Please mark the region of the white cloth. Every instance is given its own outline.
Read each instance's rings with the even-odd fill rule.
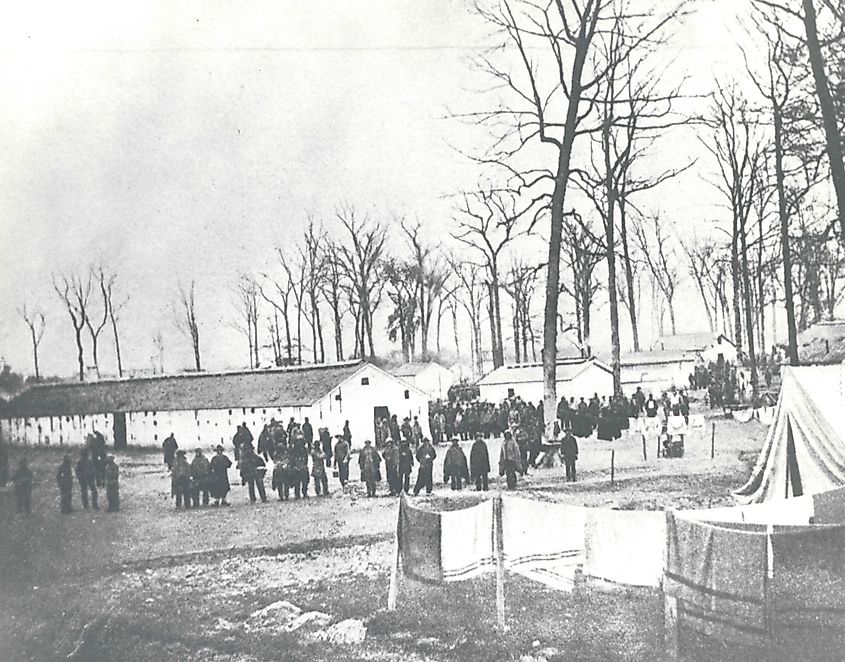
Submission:
[[[571,590],[574,584],[575,570],[583,564],[585,523],[587,508],[506,496],[503,499],[503,546],[505,568],[511,571],[559,590]]]
[[[666,516],[664,511],[639,511],[600,509],[588,509],[585,528],[585,555],[584,574],[616,583],[638,586],[660,587],[665,565],[664,559],[666,546]]]
[[[756,410],[756,414],[758,419],[762,424],[767,426],[771,425],[774,419],[775,407],[763,407]]]
[[[814,515],[814,500],[810,495],[755,504],[707,509],[700,509],[680,511],[678,514],[690,519],[711,522],[741,522],[749,524],[807,526]]]
[[[740,423],[747,423],[752,420],[754,414],[754,410],[750,409],[745,409],[733,410],[732,415],[735,420]]]
[[[493,500],[487,500],[471,508],[440,513],[441,523],[441,559],[443,580],[448,582],[466,580],[495,568],[494,544]]]
[[[683,416],[669,416],[667,423],[667,433],[674,435],[683,435],[687,434],[687,427],[686,422]]]
[[[689,428],[694,429],[705,428],[705,417],[699,413],[694,415],[690,415],[689,420]]]

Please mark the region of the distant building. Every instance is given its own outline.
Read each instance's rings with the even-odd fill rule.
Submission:
[[[436,362],[409,362],[389,371],[395,376],[410,383],[426,393],[431,400],[442,399],[447,399],[449,388],[457,381],[452,371]]]
[[[689,388],[689,375],[693,373],[696,363],[700,360],[699,355],[693,352],[671,350],[657,351],[630,353],[623,354],[620,358],[620,367],[623,392],[629,396],[639,385],[645,393],[652,392],[656,395],[672,387]]]
[[[797,335],[799,359],[802,364],[825,364],[842,363],[845,358],[845,320],[831,320],[817,322]]]
[[[32,386],[0,408],[0,437],[12,443],[34,445],[82,445],[88,432],[99,430],[118,449],[126,447],[158,447],[171,431],[182,448],[205,447],[230,442],[237,425],[245,421],[255,437],[271,418],[287,422],[291,417],[300,422],[308,416],[315,430],[327,426],[332,434],[340,433],[345,420],[349,420],[355,446],[360,446],[365,438],[374,439],[374,418],[396,414],[398,418],[418,416],[424,432],[428,435],[428,394],[369,363],[348,362],[267,370],[195,374]]]
[[[501,367],[491,372],[478,382],[481,400],[498,402],[510,397],[519,396],[523,401],[536,402],[543,400],[543,372],[542,363],[528,363]],[[595,393],[601,396],[609,396],[613,394],[613,382],[612,371],[608,365],[594,358],[575,358],[558,361],[556,375],[558,399],[562,396],[578,398],[582,397],[589,398]]]
[[[717,334],[709,332],[701,333],[675,334],[660,337],[651,348],[654,351],[681,352],[701,356],[705,362],[717,362],[720,355],[726,362],[737,363],[737,352],[735,344],[723,334]]]

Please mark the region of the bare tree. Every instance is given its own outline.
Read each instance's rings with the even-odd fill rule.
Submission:
[[[248,344],[249,367],[260,368],[258,325],[259,327],[259,289],[256,280],[247,274],[241,274],[233,287],[235,298],[234,304],[236,312],[236,316],[231,325],[246,337]]]
[[[46,320],[45,316],[40,308],[31,309],[25,302],[18,307],[18,313],[29,327],[33,354],[35,376],[36,380],[40,380],[38,349],[44,333],[46,325]]]
[[[530,231],[538,216],[534,200],[521,204],[517,196],[509,192],[495,189],[464,194],[457,210],[456,222],[458,227],[452,236],[480,255],[487,274],[491,313],[491,332],[494,368],[504,365],[504,355],[502,339],[500,294],[500,265],[504,250],[517,239]],[[520,223],[525,217],[531,220],[527,227],[520,227]]]
[[[323,267],[323,273],[319,282],[319,286],[325,300],[331,309],[334,325],[335,352],[337,361],[344,361],[343,330],[343,319],[344,315],[343,302],[343,272],[337,247],[330,239],[324,237],[324,247],[321,260]]]
[[[97,282],[101,296],[100,299],[102,313],[94,321],[93,316],[94,312],[93,305],[89,305],[86,309],[85,314],[85,325],[89,332],[91,338],[92,348],[92,355],[93,365],[98,377],[100,376],[99,357],[98,351],[99,345],[99,336],[109,321],[108,298],[108,289],[112,287],[115,276],[107,274],[106,270],[101,266],[95,269],[91,269],[91,278]]]
[[[119,377],[123,377],[123,368],[118,323],[120,313],[127,304],[130,298],[128,294],[121,293],[118,288],[116,274],[106,274],[101,266],[99,274],[99,282],[104,304],[106,309],[112,332],[115,349],[115,353]]]
[[[471,350],[473,374],[480,379],[483,373],[483,360],[481,327],[482,321],[482,302],[484,295],[484,285],[482,277],[482,266],[466,261],[455,255],[451,255],[447,258],[460,285],[460,289],[455,296],[456,300],[465,311],[469,320],[471,329]],[[457,339],[457,326],[455,322],[455,330]]]
[[[283,276],[272,278],[266,273],[260,274],[264,282],[257,282],[258,291],[262,298],[273,307],[274,311],[282,315],[285,329],[285,349],[288,365],[293,365],[293,348],[290,318],[290,310],[291,298],[294,294],[295,283],[291,266],[282,248],[277,246],[275,250]]]
[[[153,365],[154,373],[156,370],[159,374],[163,374],[165,370],[164,358],[165,352],[165,345],[163,335],[161,330],[157,330],[152,339],[156,353],[153,359]]]
[[[195,290],[195,282],[193,278],[187,288],[179,280],[177,287],[176,303],[174,309],[174,322],[178,329],[190,340],[194,356],[195,370],[202,371],[201,362],[199,322],[196,311]]]
[[[712,289],[712,281],[709,275],[716,266],[718,249],[715,242],[699,240],[696,236],[692,242],[680,242],[688,262],[689,272],[695,282],[703,302],[708,320],[710,331],[714,332],[717,328],[718,309],[719,303],[717,296],[714,296]]]
[[[591,329],[591,314],[594,298],[600,287],[595,271],[604,257],[604,252],[596,237],[586,229],[583,220],[577,221],[574,213],[566,222],[563,234],[562,264],[571,272],[571,278],[562,278],[560,282],[560,291],[567,294],[573,299],[576,319],[575,331],[582,356],[587,357],[592,356]]]
[[[399,338],[402,348],[403,359],[406,363],[415,359],[415,339],[416,331],[421,322],[417,300],[418,290],[415,274],[415,265],[391,257],[383,261],[381,268],[386,282],[386,292],[393,305],[393,309],[388,318],[388,337],[392,342]]]
[[[670,317],[670,322],[673,334],[677,333],[674,300],[678,283],[681,277],[678,267],[676,255],[669,236],[662,229],[663,223],[658,216],[652,216],[648,220],[644,219],[640,222],[634,224],[635,234],[644,261],[666,301]]]
[[[503,287],[512,299],[513,305],[512,323],[515,358],[516,363],[528,361],[528,351],[530,346],[533,361],[536,361],[536,338],[533,328],[531,310],[534,297],[538,283],[538,273],[546,265],[526,265],[522,260],[515,260],[509,267]]]
[[[77,348],[78,374],[79,381],[84,381],[85,372],[84,359],[84,349],[82,339],[82,331],[85,326],[87,317],[87,309],[92,287],[91,274],[89,270],[84,280],[77,274],[73,274],[69,277],[63,274],[54,274],[52,279],[54,288],[64,304],[72,323],[74,330],[74,335]]]
[[[325,234],[321,228],[316,226],[313,219],[309,217],[309,222],[304,235],[304,246],[300,252],[302,269],[301,281],[304,292],[307,296],[308,310],[305,317],[312,331],[312,344],[314,363],[325,363],[325,347],[320,314],[319,299],[321,291],[321,282],[323,278],[323,253],[320,247],[325,240]]]
[[[356,212],[350,205],[342,205],[337,210],[336,217],[348,235],[346,241],[337,243],[339,262],[350,285],[350,304],[357,313],[356,320],[356,338],[360,338],[360,353],[364,355],[364,344],[367,343],[369,358],[374,359],[376,355],[373,328],[373,316],[380,302],[383,284],[379,277],[379,267],[387,236],[386,229],[382,224]]]

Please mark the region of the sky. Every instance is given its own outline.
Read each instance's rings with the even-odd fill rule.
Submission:
[[[310,3],[279,0],[263,2],[23,2],[6,12],[0,30],[0,152],[0,355],[16,369],[32,371],[28,329],[15,311],[24,301],[44,307],[48,325],[40,350],[44,374],[73,375],[76,357],[71,325],[51,286],[51,273],[82,271],[99,262],[114,270],[131,299],[121,319],[125,365],[149,369],[153,335],[160,331],[165,337],[167,370],[190,366],[190,346],[173,325],[171,309],[177,282],[196,280],[206,366],[216,370],[246,363],[244,340],[227,324],[233,316],[231,285],[238,272],[268,268],[274,244],[288,245],[301,231],[309,212],[332,228],[334,209],[343,201],[384,220],[402,214],[421,218],[433,243],[447,244],[454,210],[448,196],[478,185],[479,169],[455,149],[474,150],[484,146],[485,136],[448,116],[451,110],[475,109],[484,81],[467,61],[487,38],[486,27],[463,0],[326,0]],[[713,76],[736,70],[736,7],[732,0],[701,0],[673,40],[674,66],[688,73],[692,91],[709,91]],[[661,190],[649,203],[673,221],[681,233],[704,230],[719,210],[699,168]],[[656,157],[661,165],[703,157],[688,137],[662,144]],[[687,331],[701,330],[705,317],[690,295]],[[101,361],[105,372],[114,371],[110,340],[101,341]]]

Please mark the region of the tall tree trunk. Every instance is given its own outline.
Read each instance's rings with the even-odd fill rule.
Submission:
[[[759,393],[759,380],[757,370],[757,358],[755,353],[754,340],[751,294],[751,288],[748,264],[748,252],[746,231],[743,224],[740,237],[742,246],[742,274],[745,293],[745,316],[748,347],[748,354],[751,368],[752,395],[755,402]]]
[[[677,335],[677,331],[675,313],[673,302],[673,299],[667,296],[666,299],[670,317],[670,323],[673,335]]]
[[[633,277],[633,272],[631,261],[627,234],[625,197],[623,196],[619,201],[620,225],[620,238],[623,250],[623,259],[625,272],[629,314],[632,332],[633,352],[640,352],[640,345]]]
[[[739,249],[738,244],[739,222],[734,211],[733,230],[731,260],[731,265],[733,288],[733,304],[734,326],[735,337],[734,342],[737,349],[737,354],[741,362],[744,355],[743,348],[742,320],[741,305],[742,290],[740,282],[740,270]]]
[[[836,109],[831,96],[820,43],[817,30],[815,6],[813,0],[802,0],[804,14],[803,18],[807,40],[807,48],[818,98],[826,139],[826,149],[828,156],[832,180],[837,199],[841,241],[845,244],[845,166],[843,158],[840,134],[836,114]]]
[[[78,373],[79,381],[84,381],[84,352],[81,334],[81,328],[75,331],[75,337],[77,348]]]
[[[289,365],[293,364],[292,343],[290,324],[289,315],[287,309],[286,309],[283,317],[285,326],[287,354]]]
[[[792,260],[789,236],[789,221],[784,183],[785,177],[783,166],[783,131],[781,110],[778,104],[774,104],[774,128],[775,166],[780,226],[780,240],[782,256],[784,293],[787,322],[788,340],[787,354],[790,364],[796,367],[799,363],[797,343],[797,337],[792,276]]]
[[[119,377],[123,377],[122,360],[120,346],[118,329],[116,319],[112,316],[111,321],[115,346],[115,351]],[[37,355],[36,357],[36,377],[38,377]]]
[[[497,344],[498,337],[497,330],[495,310],[494,291],[492,282],[487,284],[488,286],[488,314],[491,331],[491,352],[494,370],[495,369],[501,366],[498,361],[499,352]]]
[[[501,367],[504,363],[504,357],[501,316],[500,301],[500,287],[497,263],[494,261],[491,266],[492,276],[491,294],[493,301],[494,327],[495,342],[494,349],[494,368]]]
[[[32,342],[33,350],[34,367],[36,382],[41,378],[40,377],[38,355],[38,341],[34,326],[30,326]]]
[[[588,294],[584,294],[584,299],[581,306],[583,330],[582,345],[585,357],[592,357],[591,331],[591,309],[592,303]]]
[[[196,369],[198,372],[202,370],[201,366],[200,347],[199,333],[195,326],[193,333],[192,331],[195,365]]]
[[[521,361],[520,325],[521,324],[518,306],[515,302],[514,304],[512,320],[515,363],[520,365]]]
[[[453,332],[455,344],[456,357],[460,359],[460,347],[458,330],[457,311],[457,306],[451,307],[452,317]]]

